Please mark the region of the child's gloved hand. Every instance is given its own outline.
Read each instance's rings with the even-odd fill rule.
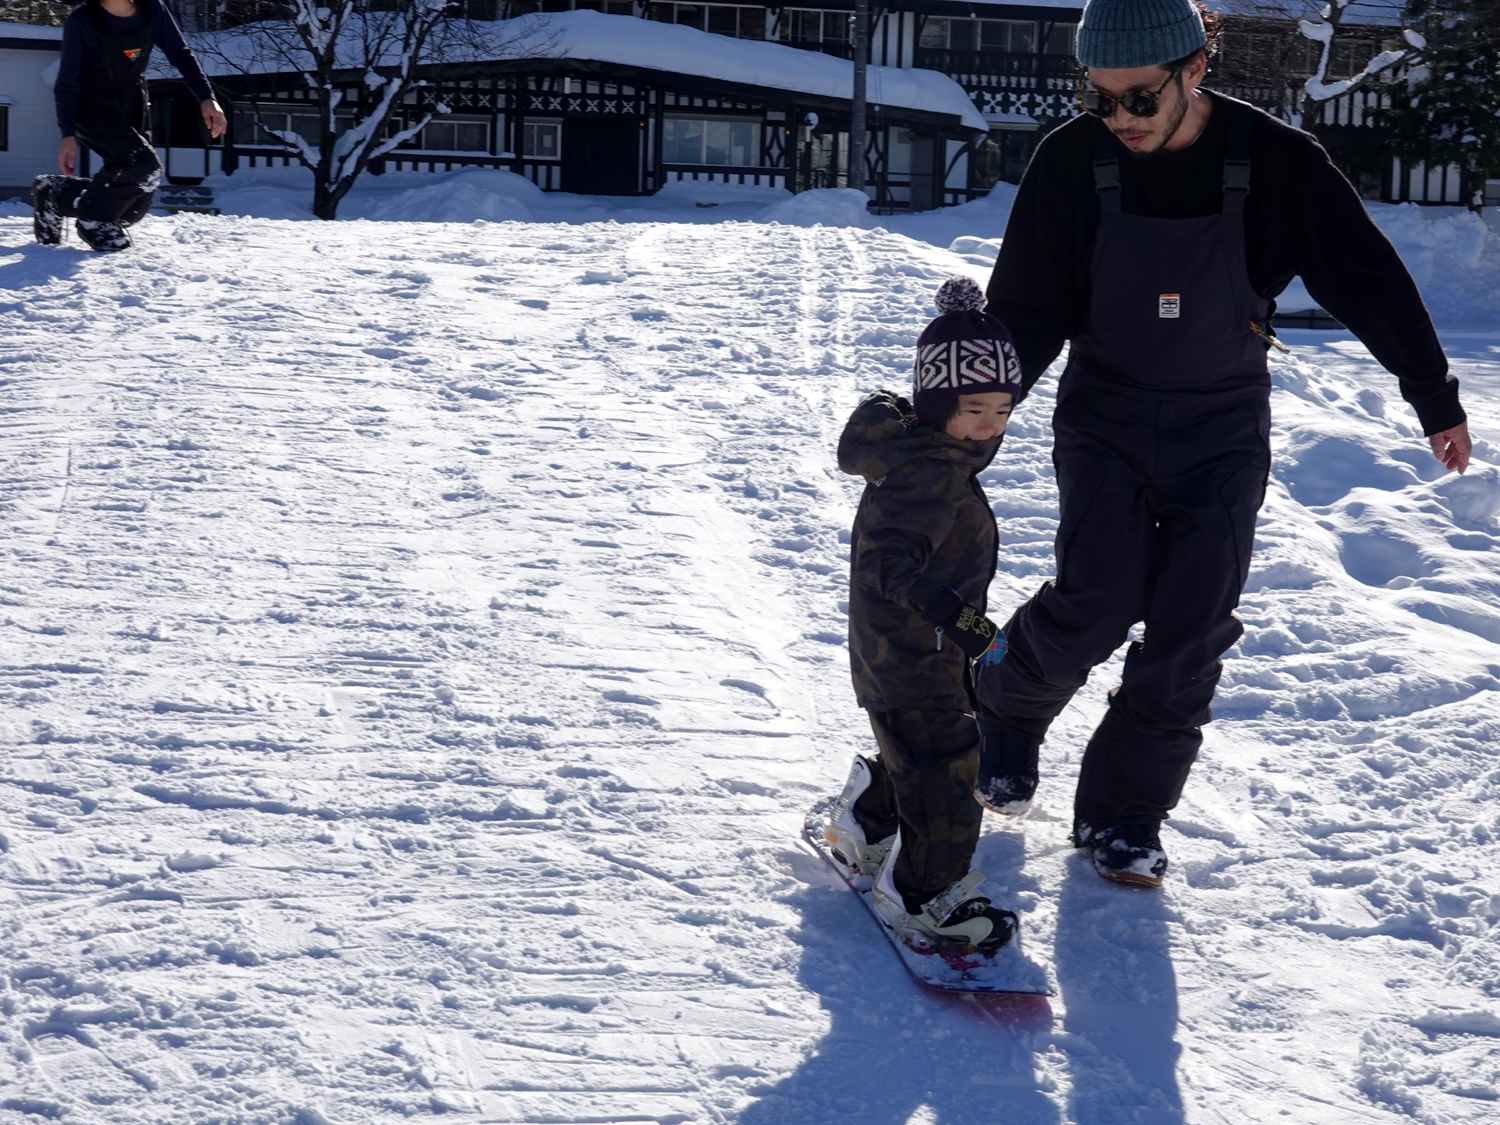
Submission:
[[[995,638],[984,652],[974,659],[976,664],[990,666],[1000,663],[1006,654],[1008,645],[1004,634],[997,630]]]
[[[926,617],[940,629],[939,638],[953,640],[970,659],[978,659],[987,654],[999,637],[1003,647],[1004,642],[997,626],[975,607],[965,602],[957,592],[950,589],[944,592],[926,611]],[[994,659],[996,663],[1003,654],[1003,649]]]

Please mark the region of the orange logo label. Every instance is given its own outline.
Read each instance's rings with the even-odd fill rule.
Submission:
[[[128,59],[133,61],[139,58],[143,50],[142,48],[130,48],[124,49],[124,53]]]

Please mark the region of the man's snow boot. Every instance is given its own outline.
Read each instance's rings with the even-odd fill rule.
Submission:
[[[994,812],[1010,816],[1020,816],[1029,811],[1039,780],[1039,755],[1040,741],[998,724],[982,716],[977,716],[981,737],[981,750],[975,796],[981,805]]]
[[[34,179],[31,186],[31,194],[34,211],[33,224],[35,240],[42,245],[58,245],[63,241],[64,217],[61,211],[61,189],[67,178],[60,175],[41,175]]]
[[[874,780],[871,763],[864,756],[856,755],[843,791],[824,817],[822,828],[824,837],[830,845],[836,858],[860,875],[874,876],[885,859],[894,838],[894,832],[887,832],[881,838],[879,827],[866,819],[863,823],[856,807],[870,790]]]
[[[872,895],[876,909],[905,945],[922,952],[991,955],[1014,938],[1019,921],[1013,912],[993,907],[990,899],[973,893],[984,880],[984,873],[974,870],[929,900],[913,913],[908,911],[903,897],[893,884],[893,868],[900,851],[899,830],[887,856],[878,873]]]
[[[1096,827],[1081,822],[1076,826],[1074,837],[1076,846],[1088,853],[1097,872],[1102,876],[1113,881],[1147,887],[1160,887],[1168,867],[1168,859],[1160,841],[1158,825],[1152,824],[1135,824]]]
[[[78,219],[76,225],[79,235],[93,250],[103,252],[114,252],[126,250],[131,247],[132,241],[128,233],[120,223],[112,221]]]

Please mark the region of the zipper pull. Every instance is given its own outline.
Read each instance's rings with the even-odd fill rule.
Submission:
[[[942,638],[944,631],[944,627],[940,626],[935,626],[936,642],[936,651],[942,651]]]

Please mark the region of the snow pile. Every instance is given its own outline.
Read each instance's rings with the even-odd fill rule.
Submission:
[[[1199,763],[1164,837],[1175,865],[1160,895],[1105,885],[1067,844],[1079,756],[1120,668],[1101,668],[1049,734],[1037,810],[1022,823],[987,818],[977,863],[1060,989],[1046,1005],[952,1004],[916,993],[857,903],[796,840],[803,812],[874,745],[848,688],[846,534],[861,488],[832,462],[838,429],[863,392],[909,385],[912,348],[942,278],[977,266],[891,231],[749,223],[314,224],[186,215],[144,221],[129,255],[34,246],[27,217],[0,220],[0,347],[8,425],[0,476],[0,701],[0,962],[0,1121],[374,1125],[438,1115],[454,1121],[879,1122],[1170,1123],[1244,1120],[1490,1122],[1500,1089],[1497,982],[1500,622],[1500,330],[1448,339],[1481,444],[1468,477],[1442,475],[1388,377],[1348,338],[1312,334],[1273,364],[1275,462],[1237,644]],[[1021,410],[984,481],[1004,543],[990,604],[1003,616],[1052,574],[1058,503],[1049,459],[1057,364]]]
[[[1413,203],[1395,205],[1368,203],[1371,217],[1393,243],[1415,279],[1434,318],[1440,326],[1493,328],[1500,324],[1500,234],[1479,214],[1457,207],[1423,207]]]
[[[704,180],[691,180],[685,179],[668,183],[655,192],[652,198],[659,201],[681,202],[695,205],[720,205],[728,203],[758,203],[764,206],[792,199],[792,193],[787,189],[761,185],[743,185]]]
[[[829,188],[805,191],[767,208],[757,216],[758,221],[805,227],[817,226],[870,228],[876,225],[868,210],[870,199],[864,192],[846,188]]]
[[[346,217],[385,221],[457,222],[488,221],[530,221],[532,215],[526,203],[540,203],[546,194],[526,178],[505,170],[476,169],[451,173],[440,182],[429,183],[388,194],[378,200],[351,207]]]

